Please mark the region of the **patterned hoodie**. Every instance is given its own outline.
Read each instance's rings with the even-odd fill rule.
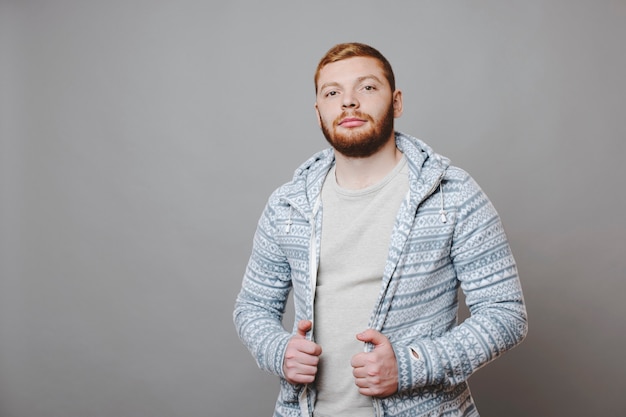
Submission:
[[[394,227],[378,299],[372,311],[369,326],[385,335],[393,346],[399,371],[398,391],[390,397],[372,399],[376,416],[394,417],[441,416],[479,416],[466,381],[477,370],[521,342],[527,333],[527,316],[516,266],[498,214],[476,182],[464,171],[451,165],[422,141],[396,131],[396,145],[406,156],[409,167],[409,192],[400,207]],[[273,416],[296,417],[312,417],[315,400],[315,385],[293,385],[285,380],[282,365],[287,344],[300,319],[314,320],[314,303],[321,231],[321,189],[325,176],[335,161],[333,149],[327,149],[316,154],[297,169],[292,180],[279,188],[271,195],[258,224],[249,261],[235,305],[234,322],[240,338],[253,355],[259,367],[280,377],[281,386]],[[294,289],[295,322],[291,333],[283,329],[282,320],[289,294]],[[464,292],[471,316],[458,324],[458,287]],[[363,349],[370,350],[372,346],[365,344]]]

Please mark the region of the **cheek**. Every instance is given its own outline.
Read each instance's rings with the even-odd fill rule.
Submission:
[[[326,110],[322,109],[318,109],[317,113],[318,121],[320,125],[324,124],[327,126],[332,126],[332,124],[336,116],[335,116]]]
[[[318,125],[322,126],[322,122],[320,114],[318,109],[316,107],[316,116],[318,123]]]

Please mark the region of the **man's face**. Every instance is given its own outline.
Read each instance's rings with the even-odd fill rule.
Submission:
[[[393,140],[393,119],[400,116],[402,112],[402,99],[400,90],[392,91],[381,66],[376,59],[368,57],[353,57],[324,66],[319,73],[317,98],[315,106],[319,123],[325,137],[336,151],[348,157],[361,158],[371,156],[390,140]]]

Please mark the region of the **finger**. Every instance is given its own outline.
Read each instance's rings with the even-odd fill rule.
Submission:
[[[310,383],[315,380],[315,376],[317,372],[317,367],[299,365],[299,366],[286,369],[285,375],[290,382],[297,383]]]
[[[292,378],[288,378],[294,383],[301,384],[307,384],[311,383],[315,381],[315,374],[307,373],[297,373],[299,374],[295,374]]]
[[[381,333],[373,329],[368,329],[356,335],[357,339],[363,342],[367,342],[372,343],[375,347],[378,346],[383,345],[388,343],[388,339]]]
[[[309,355],[312,355],[317,358],[318,357],[322,354],[322,350],[321,346],[313,342],[309,342],[311,343],[307,344],[306,351]]]
[[[293,362],[291,362],[285,365],[288,372],[292,375],[316,375],[318,369],[316,365],[312,364],[308,364]]]
[[[295,336],[288,342],[287,352],[287,356],[292,358],[295,357],[300,356],[300,354],[314,357],[316,358],[322,354],[322,350],[321,346],[311,341],[304,339],[299,336]]]
[[[312,326],[312,322],[309,320],[300,320],[298,323],[297,330],[297,334],[302,337],[306,337],[307,332],[311,330]]]
[[[365,378],[355,378],[355,385],[360,388],[368,388],[368,386],[367,382]]]
[[[366,370],[363,366],[358,368],[353,368],[353,372],[352,372],[355,379],[355,381],[364,380],[366,379],[368,375]],[[360,386],[362,385],[356,384]]]
[[[370,380],[366,378],[355,378],[354,382],[355,384],[359,389],[359,393],[363,395],[369,396],[373,396],[376,390],[374,386]]]
[[[351,365],[353,368],[357,368],[365,366],[366,360],[365,361],[366,355],[365,353],[358,353],[351,358]]]
[[[318,366],[320,359],[316,345],[313,344],[312,346],[307,346],[303,348],[309,351],[300,350],[294,358],[299,363],[309,366]]]

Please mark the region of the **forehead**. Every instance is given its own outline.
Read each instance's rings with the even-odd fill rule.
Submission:
[[[338,84],[349,83],[360,78],[371,76],[377,77],[382,82],[387,83],[382,64],[377,59],[370,57],[351,57],[340,61],[329,63],[320,69],[318,81],[318,87],[328,83],[340,83]]]

